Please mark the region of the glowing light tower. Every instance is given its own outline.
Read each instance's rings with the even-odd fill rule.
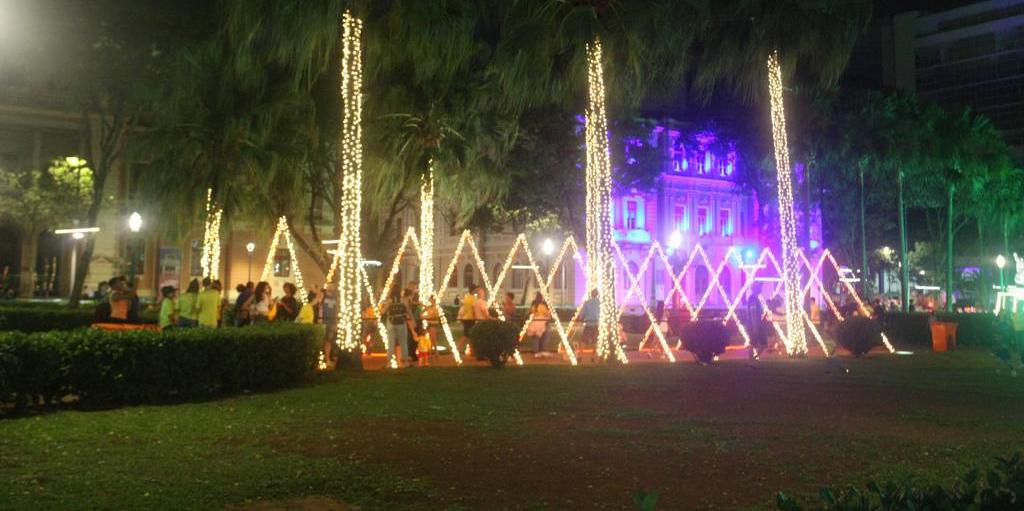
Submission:
[[[421,176],[420,203],[420,231],[419,240],[420,244],[419,251],[419,292],[423,303],[430,303],[430,299],[434,293],[433,286],[434,275],[433,260],[434,238],[434,172],[431,164],[428,174]]]
[[[360,287],[362,274],[361,233],[362,151],[361,112],[361,91],[362,83],[361,38],[362,22],[346,10],[342,19],[342,49],[341,92],[342,100],[341,183],[340,220],[341,232],[337,259],[339,314],[338,339],[341,349],[354,357],[353,363],[358,364],[360,332]]]
[[[793,204],[792,177],[789,158],[783,95],[782,75],[778,52],[768,55],[767,64],[772,126],[777,173],[778,195],[783,266],[782,276],[783,280],[789,355],[806,354],[807,346],[802,320],[802,310],[800,282],[800,263],[798,257]]]
[[[615,293],[615,278],[611,221],[611,172],[602,63],[603,59],[600,38],[595,38],[594,42],[587,46],[589,98],[586,114],[586,207],[587,285],[588,293],[596,289],[599,294],[599,313],[598,336],[596,350],[599,359],[608,360],[610,356],[616,356],[625,363],[625,356],[618,341]]]
[[[221,220],[223,209],[216,207],[212,199],[212,189],[208,189],[205,208],[204,239],[200,263],[202,270],[202,277],[214,279],[219,275],[219,268],[221,253],[220,232]]]

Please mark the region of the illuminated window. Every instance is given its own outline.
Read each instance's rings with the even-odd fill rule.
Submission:
[[[274,277],[288,277],[290,274],[290,255],[288,250],[279,248],[275,253],[273,263]]]
[[[471,264],[466,264],[463,271],[463,285],[466,287],[470,287],[474,282],[474,275],[473,268]]]
[[[678,204],[674,206],[673,217],[673,222],[674,230],[681,232],[689,231],[686,220],[686,205]]]
[[[698,231],[700,235],[706,234],[708,230],[708,213],[707,208],[699,207],[697,210],[697,221]]]
[[[627,230],[634,230],[638,228],[637,223],[638,210],[638,206],[637,201],[633,200],[627,200],[626,203],[626,226],[625,226]]]
[[[525,287],[526,277],[527,270],[519,269],[511,269],[512,275],[512,288],[519,289]],[[514,263],[518,265],[522,263],[520,263]]]
[[[719,213],[718,224],[718,232],[723,236],[732,236],[732,227],[731,222],[730,211],[726,209],[721,209]]]

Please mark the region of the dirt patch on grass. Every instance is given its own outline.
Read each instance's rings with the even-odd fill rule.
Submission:
[[[349,504],[327,497],[306,496],[307,497],[270,501],[250,502],[228,506],[228,511],[360,511],[360,507]]]

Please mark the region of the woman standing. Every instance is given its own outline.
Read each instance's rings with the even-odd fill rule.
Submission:
[[[250,315],[254,324],[268,324],[269,318],[271,308],[270,285],[266,282],[259,282],[256,286],[250,311]]]
[[[548,323],[551,318],[551,313],[544,300],[542,295],[538,290],[533,301],[532,301],[530,310],[531,320],[527,330],[527,337],[538,337],[537,347],[534,356],[537,357],[544,357],[548,356],[544,349],[545,344],[548,332]]]
[[[198,306],[199,286],[200,288],[198,279],[191,280],[185,293],[180,297],[178,306],[179,312],[179,322],[178,326],[181,328],[189,328],[198,326],[198,318],[199,310]]]
[[[409,344],[408,337],[411,314],[403,300],[399,289],[394,288],[385,306],[386,323],[388,338],[387,349],[388,361],[395,360],[396,355],[395,351],[401,346],[401,353],[400,366],[407,366],[409,359],[408,348]]]
[[[299,304],[295,296],[297,289],[294,284],[288,282],[283,285],[283,289],[285,296],[280,299],[277,304],[278,308],[275,321],[294,322],[298,315],[299,311]]]

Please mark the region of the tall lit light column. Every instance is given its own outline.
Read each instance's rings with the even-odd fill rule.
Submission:
[[[205,207],[204,236],[203,248],[200,262],[202,270],[202,277],[207,278],[216,279],[219,275],[219,267],[221,255],[220,230],[223,210],[217,207],[212,199],[212,189],[208,189]]]
[[[781,66],[777,51],[769,55],[767,62],[773,136],[777,171],[778,201],[780,221],[783,268],[783,280],[789,353],[793,355],[807,353],[807,347],[801,313],[800,265],[798,254],[793,206],[792,177],[789,158],[784,106]]]
[[[339,309],[338,341],[342,350],[357,353],[360,341],[360,311],[361,259],[361,198],[362,184],[361,95],[362,80],[361,41],[362,22],[346,10],[342,20],[342,67],[341,71],[342,121],[341,162],[340,240],[338,248],[338,287]]]
[[[431,164],[428,174],[421,176],[420,203],[420,232],[419,239],[420,243],[419,254],[420,263],[419,284],[419,291],[422,302],[429,303],[430,299],[434,292],[433,288],[434,272],[433,264],[434,232],[434,172]]]
[[[586,209],[587,281],[588,299],[590,290],[598,289],[600,308],[597,343],[596,347],[598,358],[606,360],[611,356],[617,356],[621,359],[625,357],[618,345],[617,316],[615,297],[615,279],[611,222],[611,172],[602,63],[603,59],[600,38],[595,38],[594,42],[587,46],[589,98],[586,114]]]

